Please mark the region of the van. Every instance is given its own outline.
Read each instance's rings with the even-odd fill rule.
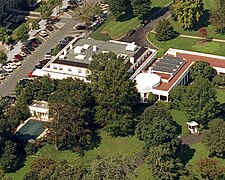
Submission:
[[[51,59],[53,57],[49,54],[45,54],[44,57],[44,59]]]

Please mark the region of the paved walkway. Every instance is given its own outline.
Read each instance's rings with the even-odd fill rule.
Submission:
[[[182,144],[188,144],[186,145],[193,144],[200,142],[202,140],[203,136],[202,134],[190,134],[186,136],[181,139],[182,140]]]

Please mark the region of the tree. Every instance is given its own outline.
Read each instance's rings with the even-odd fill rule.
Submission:
[[[0,50],[0,64],[5,64],[6,63],[7,57],[6,53],[2,50]]]
[[[23,41],[21,42],[25,42],[29,37],[28,32],[29,31],[28,27],[24,24],[22,24],[18,29],[16,35],[17,35],[17,39]]]
[[[146,15],[150,12],[151,8],[151,0],[131,0],[131,4],[133,9],[133,13],[136,17],[137,16],[143,20],[141,21],[144,21],[146,17]]]
[[[54,132],[54,142],[57,150],[58,149],[70,149],[75,151],[79,151],[76,149],[82,150],[81,153],[89,147],[92,141],[92,131],[90,130],[88,122],[85,121],[82,117],[79,111],[75,109],[70,105],[60,102],[51,102],[49,105],[51,113],[51,117],[53,118],[53,126],[52,128]]]
[[[215,69],[212,67],[211,67],[209,63],[204,61],[199,61],[195,62],[192,66],[190,70],[190,76],[192,80],[194,80],[198,77],[201,77],[206,78],[211,81],[212,81],[214,77],[215,77],[217,73]]]
[[[27,145],[26,143],[25,150],[27,156],[28,156],[32,155],[36,153],[38,149],[35,144],[29,143]]]
[[[17,166],[19,161],[18,160],[16,148],[16,144],[10,141],[6,141],[5,146],[3,152],[3,153],[0,158],[0,169],[4,170],[3,171],[8,173],[14,171]]]
[[[207,178],[209,180],[213,180],[218,178],[224,174],[225,172],[225,167],[222,165],[220,165],[219,161],[215,159],[205,158],[204,159],[200,159],[197,163],[197,166],[203,178]]]
[[[211,82],[207,79],[201,77],[197,77],[193,83],[186,88],[186,92],[184,95],[183,102],[184,110],[186,113],[189,120],[193,120],[198,122],[202,124],[206,124],[215,117],[215,115],[219,113],[220,111],[219,104],[216,99],[216,92],[214,87]]]
[[[139,100],[139,96],[134,84],[130,79],[130,77],[124,64],[124,60],[121,56],[117,58],[115,54],[111,53],[106,54],[101,53],[94,56],[89,67],[91,73],[88,79],[92,81],[91,82],[93,94],[96,100],[97,106],[95,107],[96,113],[95,117],[98,123],[106,128],[111,134],[115,136],[122,135],[126,135],[131,133],[131,128],[133,121],[133,115],[132,110]]]
[[[209,22],[213,25],[220,34],[223,34],[225,26],[225,14],[224,9],[220,8],[214,11],[210,14]]]
[[[204,135],[203,141],[206,145],[207,149],[208,148],[211,155],[215,155],[220,157],[224,157],[225,155],[225,122],[221,119],[215,119],[209,123],[209,131],[206,131]]]
[[[178,86],[173,89],[172,90],[169,95],[169,99],[171,103],[172,107],[173,108],[179,110],[183,110],[184,107],[183,102],[184,95],[186,92],[186,86],[179,85],[181,86]]]
[[[201,35],[202,41],[205,41],[207,37],[208,34],[206,29],[203,27],[202,27],[198,30],[199,32],[200,37]]]
[[[155,101],[155,95],[154,94],[150,92],[148,95],[148,101],[149,105],[153,105]]]
[[[34,30],[38,30],[39,28],[38,20],[34,20],[32,23],[32,29]]]
[[[169,40],[173,38],[175,33],[174,30],[173,26],[171,25],[169,20],[165,19],[167,20],[160,20],[156,27],[155,32],[156,30],[156,39],[159,41],[165,41]]]
[[[6,29],[7,28],[1,27],[0,28],[0,41],[2,41],[2,43],[8,43],[10,39],[10,37]]]
[[[128,178],[126,177],[130,170],[132,170],[132,166],[123,159],[121,158],[114,158],[109,156],[109,157],[102,158],[98,158],[98,159],[92,161],[90,167],[89,171],[86,176],[86,179],[95,179],[108,180],[112,179],[117,180],[127,180]]]
[[[203,1],[201,0],[175,0],[172,7],[172,13],[175,19],[176,20],[177,20],[184,29],[191,29],[195,28],[198,23],[199,23],[201,18],[203,14]]]
[[[173,159],[169,154],[171,153],[169,151],[162,146],[154,146],[149,149],[148,163],[152,172],[152,175],[154,179],[179,179],[179,176],[183,174],[185,170],[184,169],[183,165],[177,160]]]
[[[216,75],[213,79],[213,84],[218,87],[219,86],[225,86],[225,76],[221,74]]]
[[[108,1],[110,10],[116,19],[116,20],[122,15],[126,8],[126,0],[110,0]]]

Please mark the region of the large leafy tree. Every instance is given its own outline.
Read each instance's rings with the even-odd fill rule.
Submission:
[[[173,108],[179,110],[183,110],[184,107],[182,106],[184,106],[183,103],[184,94],[186,93],[186,86],[183,86],[181,85],[176,87],[170,92],[169,97],[172,107]]]
[[[175,0],[173,4],[172,11],[174,17],[180,24],[184,29],[192,29],[196,27],[197,23],[199,23],[201,18],[203,14],[203,1],[201,0]]]
[[[140,18],[144,21],[146,17],[146,15],[150,12],[151,8],[151,0],[131,0],[131,5],[133,9],[133,13],[134,15],[139,17]]]
[[[117,19],[123,14],[126,9],[126,0],[108,0],[110,10],[116,19]]]
[[[21,42],[25,42],[29,37],[28,32],[29,31],[28,27],[24,24],[22,24],[17,31],[16,36],[17,34],[17,39],[23,41]]]
[[[223,34],[225,26],[225,13],[224,8],[222,8],[224,9],[220,8],[216,10],[211,12],[210,16],[209,21],[216,29],[220,34]]]
[[[225,122],[221,119],[215,119],[209,123],[209,131],[206,131],[204,135],[204,139],[203,140],[209,150],[209,151],[211,155],[215,155],[220,157],[224,157],[225,155]]]
[[[204,61],[197,61],[197,62],[193,64],[190,70],[190,76],[192,80],[194,80],[198,77],[201,77],[206,78],[211,81],[212,81],[214,77],[215,77],[217,73],[215,69],[212,67],[211,67],[209,63]]]
[[[182,102],[184,106],[184,110],[186,113],[189,120],[193,120],[198,122],[202,124],[206,124],[206,123],[214,118],[216,114],[218,114],[220,110],[219,105],[219,104],[216,99],[216,92],[214,87],[212,83],[207,79],[201,77],[197,77],[193,83],[186,88],[186,92],[183,97]]]
[[[8,43],[10,39],[9,33],[7,32],[6,28],[2,27],[0,27],[0,41],[2,41],[2,43]]]
[[[82,151],[87,149],[91,143],[92,139],[92,131],[90,130],[88,122],[84,122],[86,121],[81,117],[79,110],[75,109],[70,105],[61,102],[55,103],[57,102],[53,102],[49,104],[49,105],[51,112],[51,116],[53,119],[53,123],[52,127],[54,135],[54,139],[55,147],[58,149],[70,149],[75,151],[79,153],[82,153]]]
[[[133,122],[132,117],[133,116],[132,109],[138,102],[139,96],[136,88],[133,82],[129,79],[130,77],[124,64],[124,59],[121,57],[116,57],[116,55],[112,53],[101,53],[94,56],[89,68],[91,71],[89,78],[91,81],[93,92],[96,100],[97,106],[95,107],[96,111],[96,119],[99,124],[106,127],[107,130],[113,135],[127,135],[131,130],[130,128]]]
[[[2,155],[0,157],[0,169],[1,169],[5,172],[12,172],[17,166],[19,161],[18,160],[16,148],[16,144],[10,141],[6,141],[4,149]]]
[[[152,175],[154,179],[179,179],[179,176],[183,174],[185,172],[184,169],[183,165],[178,161],[170,156],[168,150],[162,146],[154,146],[149,149],[148,163],[152,172]]]
[[[209,180],[220,179],[220,178],[225,172],[225,167],[217,160],[216,159],[204,158],[205,159],[201,159],[197,161],[197,165],[198,169],[202,176],[202,178],[207,178]]]
[[[156,33],[156,36],[155,36],[158,41],[165,41],[169,40],[173,38],[175,34],[174,29],[169,20],[162,20],[161,22],[160,20],[155,29]]]

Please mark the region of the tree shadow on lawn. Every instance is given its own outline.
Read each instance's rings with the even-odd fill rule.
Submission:
[[[223,104],[220,104],[220,111],[219,115],[218,113],[216,117],[219,118],[223,119],[224,121],[225,119],[225,103],[221,103]]]
[[[117,21],[122,22],[130,20],[133,18],[134,18],[134,16],[132,12],[127,12],[123,14],[119,17],[118,17]]]
[[[196,31],[200,29],[202,27],[207,27],[209,24],[210,10],[206,9],[204,11],[203,9],[203,14],[201,18],[200,19],[199,23],[195,26],[193,30]]]
[[[194,156],[195,150],[196,149],[189,148],[191,147],[185,144],[181,144],[180,147],[180,149],[177,156],[181,159],[182,164],[186,165],[192,158]]]

